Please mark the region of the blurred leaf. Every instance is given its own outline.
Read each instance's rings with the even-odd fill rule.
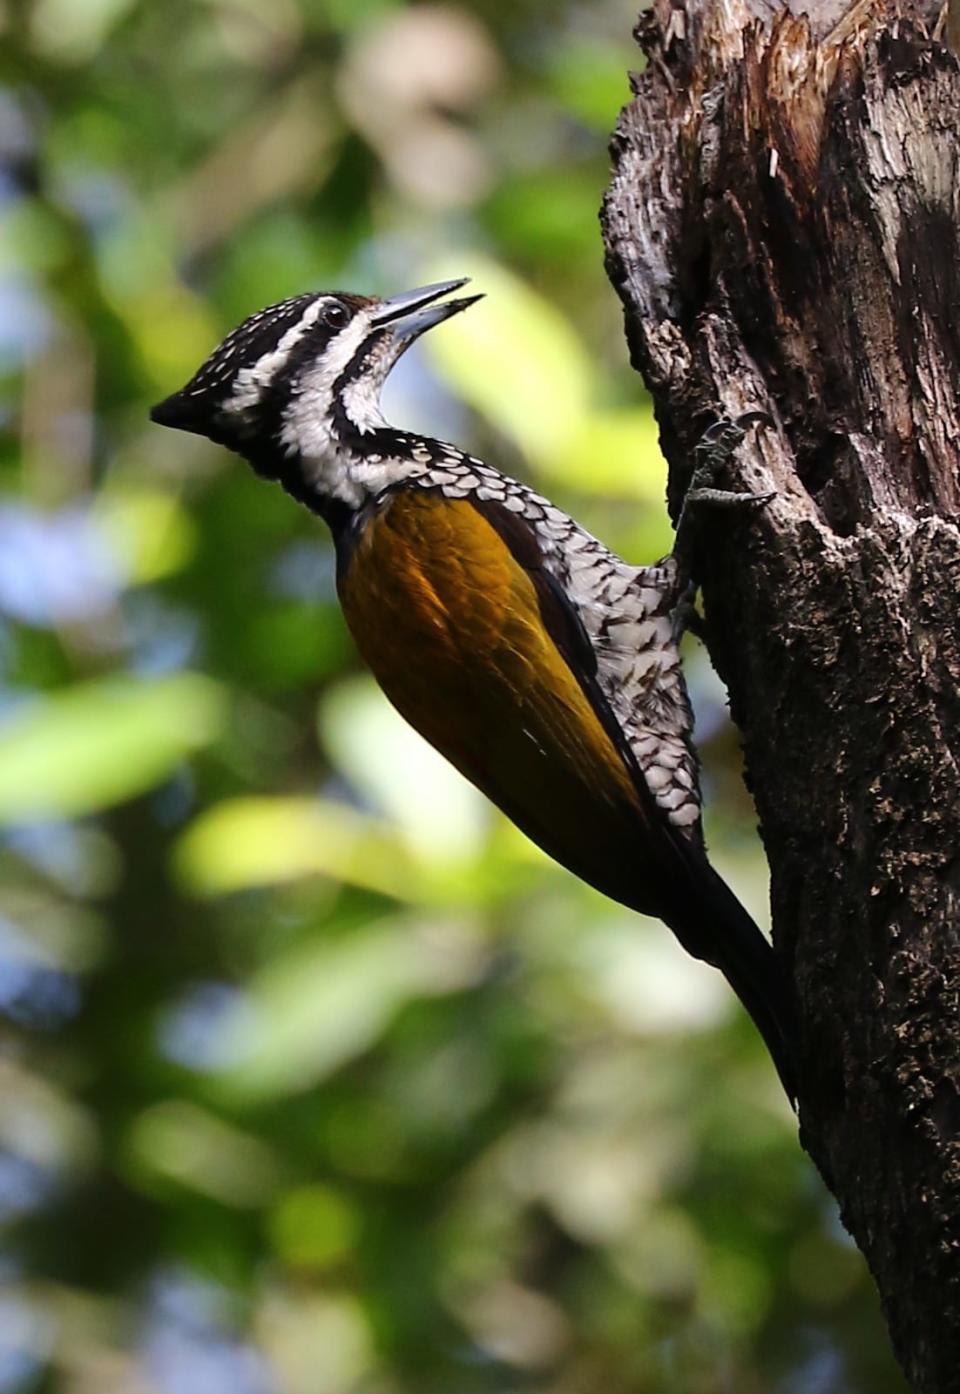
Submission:
[[[439,870],[443,864],[470,863],[482,853],[491,820],[490,804],[394,710],[369,676],[339,683],[326,697],[320,709],[320,726],[333,763],[368,797],[395,820],[405,842],[423,865]]]
[[[0,1156],[5,1152],[14,1153],[57,1175],[66,1175],[71,1167],[85,1170],[95,1159],[99,1150],[96,1123],[89,1110],[60,1084],[43,1078],[13,1059],[0,1059]]]
[[[175,1099],[153,1105],[134,1120],[127,1138],[128,1169],[144,1177],[171,1180],[228,1205],[242,1207],[261,1205],[272,1197],[282,1185],[287,1173],[280,1160],[266,1144],[190,1101]]]
[[[669,527],[663,507],[666,485],[666,465],[659,448],[658,430],[651,406],[585,413],[579,425],[558,447],[554,454],[539,463],[542,474],[574,485],[583,492],[641,500],[660,510],[665,527]]]
[[[96,512],[115,552],[120,558],[131,581],[142,584],[154,581],[179,569],[189,560],[195,547],[196,531],[189,515],[183,506],[172,494],[158,490],[118,488],[101,492],[96,501]]]
[[[476,856],[467,857],[463,836],[469,829],[450,827],[449,854],[428,856],[425,830],[400,827],[330,799],[289,796],[259,796],[225,800],[198,815],[174,845],[174,872],[186,891],[200,897],[218,896],[318,875],[410,903],[439,906],[504,901],[529,881],[531,869],[543,864],[544,854],[497,815],[492,816],[502,835],[492,845],[476,846]],[[419,797],[401,797],[393,787],[387,800],[392,810],[402,808],[415,818]],[[476,804],[470,796],[470,820],[478,811],[486,823],[483,800]]]
[[[641,925],[635,916],[621,916],[615,912],[596,921],[589,936],[579,936],[566,948],[571,961],[579,967],[577,978],[583,992],[592,994],[622,1031],[650,1036],[659,1032],[693,1032],[709,1030],[729,1017],[736,1003],[720,976],[685,954],[659,923]]]
[[[70,254],[69,238],[61,220],[48,208],[34,200],[22,198],[12,200],[5,206],[4,216],[0,223],[0,269],[5,275],[13,273],[21,276],[26,268],[38,274],[54,271]]]
[[[416,873],[405,851],[389,828],[341,803],[303,797],[249,797],[223,801],[200,814],[183,834],[175,848],[175,872],[187,890],[201,896],[221,895],[257,886],[280,883],[309,875],[323,875],[402,899],[414,898],[417,886]]]
[[[281,1199],[270,1217],[269,1230],[274,1247],[282,1258],[296,1266],[314,1269],[324,1268],[346,1256],[355,1240],[358,1227],[357,1213],[342,1195],[328,1186],[316,1183],[290,1190]]]
[[[31,27],[34,41],[38,49],[63,62],[83,63],[89,60],[109,32],[125,12],[132,7],[134,0],[83,0],[82,4],[74,0],[35,0],[32,10]]]
[[[213,681],[192,672],[150,681],[119,676],[83,683],[38,700],[13,715],[0,728],[0,820],[8,823],[58,815],[74,816],[110,806],[144,791],[168,778],[182,759],[212,741],[221,729],[224,713],[223,693]]]
[[[585,348],[571,325],[551,302],[499,265],[472,256],[470,265],[476,285],[488,298],[429,337],[428,346],[439,371],[452,388],[488,418],[534,460],[548,468],[551,457],[582,429],[589,399],[592,374]],[[462,258],[458,271],[443,263],[430,265],[423,279],[438,280],[462,274]]]
[[[217,334],[202,303],[170,279],[144,281],[137,294],[130,294],[116,302],[117,312],[127,327],[153,379],[152,392],[164,393],[179,387],[216,343]]]
[[[726,1248],[717,1243],[707,1251],[701,1298],[707,1318],[719,1328],[743,1336],[755,1330],[763,1322],[771,1295],[767,1275],[758,1257],[738,1248]]]
[[[614,126],[620,110],[630,99],[626,70],[629,63],[638,68],[642,67],[641,55],[627,51],[623,45],[598,43],[578,36],[575,42],[558,45],[551,58],[549,74],[551,88],[567,109],[606,138]]]
[[[320,605],[321,596],[312,599],[265,602],[249,613],[242,634],[232,638],[234,662],[240,676],[265,691],[280,692],[314,683],[342,668],[353,655],[353,646],[338,608],[332,604]]]
[[[369,1297],[364,1301],[345,1292],[301,1283],[275,1292],[265,1305],[259,1333],[273,1367],[278,1373],[283,1394],[351,1394],[366,1388],[376,1388],[369,1371],[377,1365],[369,1309]],[[384,1389],[384,1394],[402,1388],[392,1381]]]
[[[485,206],[484,217],[501,253],[521,258],[530,267],[555,269],[566,278],[575,267],[578,278],[587,277],[594,269],[593,259],[597,244],[597,181],[594,166],[579,168],[565,164],[538,170],[525,169],[497,185]]]
[[[332,944],[315,944],[299,949],[268,965],[250,984],[255,1015],[253,1028],[246,1024],[235,1050],[243,1062],[220,1075],[220,1086],[231,1101],[250,1101],[308,1088],[369,1048],[381,1035],[398,1009],[411,998],[459,991],[476,979],[485,961],[474,936],[455,924],[412,928],[409,921],[397,918],[378,928],[355,933]]]

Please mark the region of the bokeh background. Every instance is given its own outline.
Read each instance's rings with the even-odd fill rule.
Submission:
[[[685,958],[664,929],[607,903],[549,863],[405,729],[359,668],[335,602],[331,551],[322,525],[224,451],[149,425],[148,405],[182,384],[226,329],[262,305],[312,286],[388,293],[446,275],[469,274],[488,299],[403,360],[388,397],[396,421],[448,437],[533,481],[630,558],[649,561],[670,546],[655,428],[639,379],[628,370],[617,303],[604,278],[597,212],[607,176],[606,140],[628,91],[634,1],[482,0],[466,6],[363,0],[12,0],[0,7],[0,488],[0,1393],[127,1394],[720,1394],[883,1394],[900,1389],[868,1276],[811,1167],[755,1034],[718,976]],[[766,924],[766,874],[720,689],[695,644],[689,654],[716,864]]]

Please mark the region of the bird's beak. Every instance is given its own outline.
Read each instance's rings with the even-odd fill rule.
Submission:
[[[466,284],[470,278],[462,278],[433,284],[399,294],[382,302],[374,312],[370,322],[375,327],[390,327],[396,339],[412,341],[427,330],[469,307],[483,297],[479,294],[438,303],[442,297]]]

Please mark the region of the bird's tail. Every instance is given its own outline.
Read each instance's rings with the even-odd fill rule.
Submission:
[[[730,888],[708,864],[698,869],[710,879],[707,886],[699,875],[695,894],[664,918],[687,951],[719,968],[753,1020],[765,1042],[792,1106],[796,1107],[798,1077],[796,1016],[790,985],[782,961]]]

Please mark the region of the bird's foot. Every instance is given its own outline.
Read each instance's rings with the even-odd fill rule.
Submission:
[[[685,496],[684,507],[704,505],[722,507],[759,506],[765,504],[776,496],[776,491],[750,492],[731,491],[714,487],[690,488]]]
[[[775,497],[775,491],[754,492],[723,489],[717,486],[717,477],[753,424],[774,425],[772,418],[766,412],[752,411],[741,415],[735,419],[721,418],[705,430],[694,450],[694,466],[690,483],[684,498],[677,524],[674,555],[686,551],[695,518],[704,506],[738,510],[761,507]]]

